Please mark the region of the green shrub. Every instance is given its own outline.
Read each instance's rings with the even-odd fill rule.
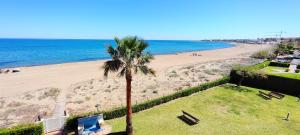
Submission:
[[[291,65],[289,63],[275,62],[270,62],[269,66],[273,66],[282,67],[288,67]]]
[[[295,73],[299,73],[300,71],[300,69],[296,69],[295,72]]]
[[[271,61],[267,60],[261,63],[250,66],[243,67],[247,70],[251,70],[250,71],[263,69],[264,68],[268,66],[269,66],[270,62]]]
[[[297,65],[297,69],[300,69],[300,65]]]
[[[253,58],[262,59],[273,59],[275,56],[271,50],[263,50],[258,52],[257,52],[250,56]]]
[[[262,76],[258,73],[253,76],[249,77],[244,77],[240,75],[234,70],[232,70],[230,74],[230,82],[233,83],[238,84],[242,77],[244,80],[242,85],[243,85],[260,89],[263,89],[278,92],[286,94],[295,96],[299,96],[300,94],[300,84],[299,86],[300,80],[291,78],[281,77],[283,76],[270,75],[266,74],[266,77],[259,77]]]
[[[0,129],[0,135],[42,135],[43,133],[43,124],[41,123],[37,124],[34,124],[20,125],[9,128],[4,128]]]
[[[237,69],[233,69],[230,74],[230,82],[238,85],[239,84],[241,79],[243,79],[243,85],[256,88],[274,91],[278,92],[295,96],[299,96],[300,94],[300,80],[292,78],[288,78],[280,76],[264,74],[260,74],[262,73],[256,70],[258,70],[267,64],[267,61],[264,62],[253,66],[244,67],[243,70],[246,68],[251,69],[251,70],[253,74],[250,76],[244,76],[239,73],[238,68]],[[288,66],[285,64],[281,64],[283,63],[278,64],[277,63],[274,65]],[[269,62],[270,66],[272,62],[271,63]]]
[[[227,83],[229,82],[230,78],[228,77],[222,77],[224,78],[214,81],[210,82],[194,87],[189,88],[175,93],[170,95],[151,100],[135,105],[132,107],[133,113],[134,113],[151,108],[158,105],[171,101],[175,99],[191,95],[191,94],[196,93],[203,90]],[[83,117],[85,117],[91,115],[98,115],[99,113],[97,112],[91,112],[87,113],[69,117],[67,121],[66,120],[65,130],[68,131],[75,130],[77,127],[77,119]],[[116,118],[121,117],[126,115],[126,108],[124,107],[120,107],[122,108],[117,108],[109,111],[99,112],[102,113],[103,113],[105,121],[106,120],[112,119]]]
[[[294,43],[290,42],[286,43],[282,43],[278,44],[276,48],[275,49],[275,53],[279,55],[292,54],[293,54],[293,52],[295,48],[294,47]]]

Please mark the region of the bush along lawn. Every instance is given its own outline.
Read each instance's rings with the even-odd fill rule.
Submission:
[[[4,128],[0,129],[0,135],[42,135],[44,130],[43,125],[44,124],[40,123],[38,124],[34,124],[20,125],[9,128]]]
[[[230,74],[230,82],[233,83],[238,84],[243,80],[241,84],[246,86],[263,89],[274,91],[291,95],[295,96],[299,96],[300,94],[300,73],[290,73],[286,72],[287,68],[284,64],[280,65],[280,64],[274,64],[274,62],[273,61],[273,65],[278,65],[280,66],[268,66],[270,65],[270,61],[266,61],[264,62],[256,65],[233,69]],[[252,76],[243,76],[239,73],[244,70],[252,74],[250,75]],[[264,77],[261,77],[262,73]]]
[[[280,100],[278,99],[266,100],[257,95],[259,90],[254,88],[244,87],[237,87],[234,85],[229,84],[221,86],[215,87],[188,97],[181,98],[169,103],[163,104],[157,107],[140,112],[133,115],[133,124],[135,135],[164,135],[168,134],[177,135],[200,135],[250,135],[295,135],[300,133],[300,102],[297,102],[297,98],[292,96],[286,96]],[[107,121],[112,126],[114,133],[122,133],[125,129],[125,117],[114,119]],[[195,125],[189,125],[177,117],[182,115],[181,109],[200,119],[199,123]],[[290,115],[289,120],[284,120],[288,112]]]

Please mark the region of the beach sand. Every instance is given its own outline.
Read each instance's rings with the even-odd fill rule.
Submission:
[[[112,73],[106,80],[103,76],[103,71],[101,67],[105,60],[98,60],[100,61],[81,62],[29,67],[19,67],[21,72],[5,74],[0,74],[0,126],[12,124],[28,117],[27,121],[33,120],[35,115],[42,113],[46,116],[51,116],[57,96],[61,94],[66,95],[66,109],[70,114],[82,113],[88,111],[95,111],[95,105],[100,103],[100,109],[109,109],[118,106],[125,106],[125,77],[121,78]],[[138,74],[133,77],[132,87],[133,95],[133,104],[179,91],[185,88],[220,78],[229,73],[231,67],[236,64],[241,64],[248,65],[262,61],[249,58],[252,53],[269,48],[271,45],[259,45],[239,44],[231,48],[203,51],[164,55],[156,55],[154,59],[149,66],[153,68],[156,72],[156,76],[146,76]],[[27,114],[26,108],[35,108]],[[16,117],[21,120],[15,120]]]

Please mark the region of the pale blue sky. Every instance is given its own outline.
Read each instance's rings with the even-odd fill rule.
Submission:
[[[300,36],[300,0],[0,0],[0,38],[75,38],[110,39],[116,36],[137,35],[147,39],[204,39],[227,38],[253,38],[271,36],[282,30],[286,32],[283,36]]]

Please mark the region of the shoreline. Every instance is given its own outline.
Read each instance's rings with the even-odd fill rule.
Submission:
[[[72,64],[81,63],[96,62],[98,61],[99,62],[108,60],[110,58],[104,58],[102,59],[88,60],[78,61],[74,61],[58,63],[46,64],[34,65],[22,66],[18,66],[10,67],[0,68],[0,69],[4,70],[2,69],[13,69],[18,68],[18,69],[35,67],[50,66],[55,65]],[[231,48],[238,46],[242,45],[240,44],[242,43],[228,42],[223,42],[228,44],[232,46],[229,47],[213,49],[201,50],[189,51],[185,51],[173,53],[156,54],[153,54],[155,58],[157,56],[170,55],[176,55],[188,53],[192,53],[208,51],[220,50],[224,49]],[[257,44],[252,44],[255,45],[259,45]],[[248,45],[250,45],[249,43]]]
[[[102,71],[101,67],[106,60],[97,60],[93,61],[89,61],[75,62],[56,64],[35,66],[25,67],[17,67],[21,72],[14,73],[0,74],[0,81],[5,83],[0,86],[1,93],[0,97],[4,97],[13,96],[13,95],[42,88],[51,87],[59,88],[64,90],[69,88],[70,85],[79,82],[95,78],[102,78]],[[160,73],[170,67],[181,65],[193,64],[206,62],[218,60],[224,60],[229,58],[233,58],[244,57],[239,55],[247,53],[252,53],[264,49],[271,47],[269,45],[242,44],[236,44],[232,47],[212,50],[198,51],[180,53],[174,54],[154,55],[154,60],[148,65],[153,68]],[[202,55],[200,56],[192,56],[193,52]]]

